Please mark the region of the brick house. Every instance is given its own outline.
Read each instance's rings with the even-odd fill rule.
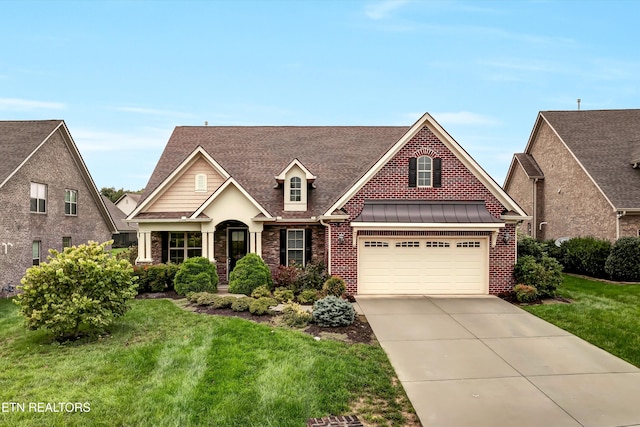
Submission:
[[[137,234],[138,228],[136,223],[126,223],[127,213],[123,211],[113,202],[106,196],[102,195],[102,199],[116,227],[116,232],[112,234],[111,239],[114,241],[112,247],[117,248],[127,248],[137,244]],[[133,210],[132,208],[129,213]]]
[[[516,254],[514,237],[516,224],[527,218],[522,210],[428,113],[409,127],[176,127],[152,175],[140,203],[127,219],[139,223],[139,263],[179,262],[190,256],[202,255],[216,262],[222,284],[239,258],[248,252],[259,254],[271,268],[294,263],[302,265],[314,260],[325,262],[330,273],[345,278],[350,293],[371,294],[478,294],[497,293],[512,288],[512,270]]]
[[[27,268],[46,260],[49,249],[61,250],[66,246],[84,243],[90,240],[107,241],[116,230],[82,158],[63,120],[47,120],[43,121],[0,121],[0,202],[3,207],[0,222],[0,294],[6,295],[14,292]]]
[[[612,241],[624,236],[640,236],[640,110],[585,110],[579,111],[545,111],[539,113],[525,151],[514,155],[504,185],[505,190],[532,217],[521,225],[522,232],[540,240],[592,236]]]

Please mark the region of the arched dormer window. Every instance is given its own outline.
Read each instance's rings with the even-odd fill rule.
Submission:
[[[297,177],[292,177],[290,180],[290,193],[289,200],[292,202],[300,202],[302,199],[302,187],[301,178]]]
[[[197,174],[195,177],[195,191],[199,192],[202,191],[207,191],[207,178],[206,174]]]
[[[433,170],[432,165],[432,158],[427,156],[422,156],[417,158],[417,183],[419,187],[428,187],[432,186],[432,174]]]

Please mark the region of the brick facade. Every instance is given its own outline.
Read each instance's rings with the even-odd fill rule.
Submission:
[[[366,184],[345,204],[344,209],[349,215],[350,222],[361,213],[365,200],[466,200],[472,201],[484,200],[488,211],[497,218],[505,209],[492,193],[466,167],[426,126],[420,131]],[[347,223],[337,226],[331,225],[331,272],[344,278],[350,293],[357,293],[357,248],[352,244],[353,230]],[[501,230],[496,247],[489,250],[489,293],[494,294],[511,289],[513,285],[512,271],[515,260],[515,238],[511,239],[507,244],[502,243],[502,238],[506,232],[515,237],[515,226],[508,223],[505,228]],[[408,183],[408,159],[426,152],[442,159],[442,186],[438,188],[409,188]],[[344,243],[338,243],[340,234],[344,239]]]
[[[8,180],[0,191],[0,202],[4,208],[0,219],[0,244],[7,243],[7,250],[5,254],[4,246],[0,246],[0,297],[4,288],[18,285],[25,272],[32,264],[32,241],[41,241],[41,261],[46,261],[49,249],[62,250],[62,237],[70,237],[73,245],[85,243],[90,240],[103,242],[111,239],[111,232],[100,211],[93,197],[94,190],[86,184],[59,130]],[[31,181],[47,185],[47,201],[46,214],[30,213],[30,185]],[[77,190],[77,216],[65,216],[65,189]]]

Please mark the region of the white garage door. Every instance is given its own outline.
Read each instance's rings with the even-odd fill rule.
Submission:
[[[488,238],[410,238],[361,237],[358,241],[358,293],[366,294],[488,294]]]

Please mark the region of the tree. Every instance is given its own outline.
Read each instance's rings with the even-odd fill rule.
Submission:
[[[133,193],[137,194],[142,193],[144,189],[138,190],[139,191],[126,190],[123,188],[116,190],[115,187],[101,187],[100,193],[108,198],[114,203],[122,196],[127,193]]]
[[[131,264],[125,260],[118,260],[105,249],[112,241],[100,244],[96,242],[65,248],[62,253],[51,249],[48,261],[28,269],[18,288],[22,291],[16,298],[15,302],[21,307],[20,313],[26,320],[26,326],[30,329],[47,329],[54,333],[58,339],[77,338],[80,334],[101,332],[118,317],[123,315],[128,309],[127,301],[136,295],[136,281]]]

